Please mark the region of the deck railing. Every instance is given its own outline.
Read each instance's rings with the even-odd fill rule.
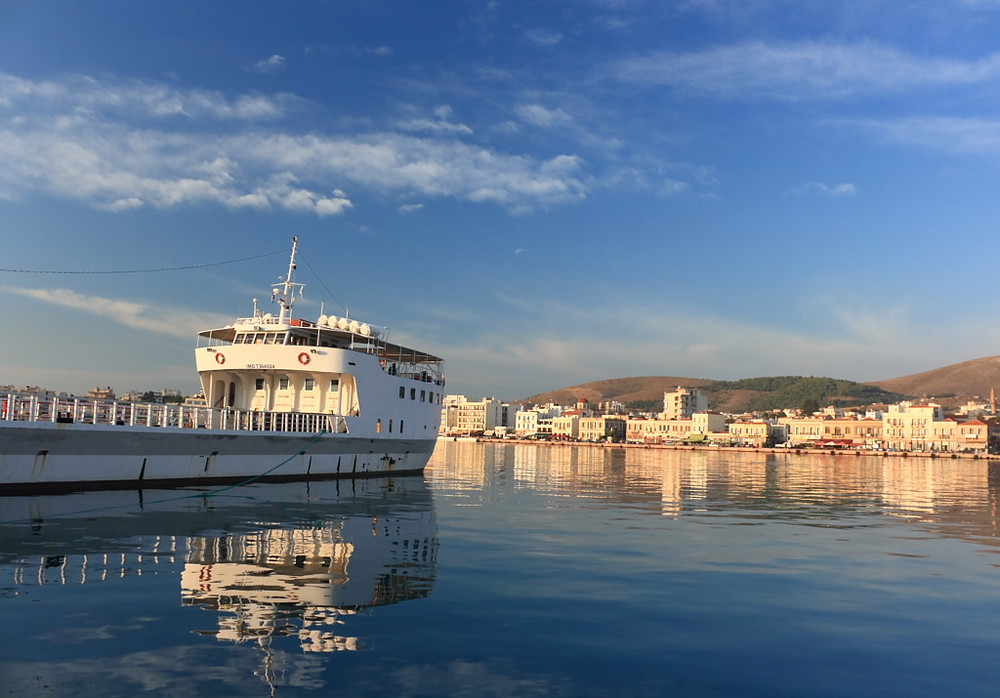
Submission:
[[[348,433],[347,421],[343,416],[313,413],[250,411],[227,408],[214,408],[173,403],[165,404],[42,395],[6,394],[0,406],[0,421],[15,421],[96,424],[126,426],[182,428],[202,428],[241,431],[311,433]]]

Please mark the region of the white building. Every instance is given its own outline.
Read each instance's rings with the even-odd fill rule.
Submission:
[[[551,433],[551,420],[562,413],[562,408],[552,404],[546,406],[520,410],[515,415],[515,434],[519,437],[529,437],[541,433]],[[548,426],[543,430],[542,425]]]
[[[463,395],[450,395],[444,397],[440,433],[477,435],[492,431],[496,428],[504,425],[504,405],[500,400],[491,397],[476,401],[470,401]]]
[[[679,386],[672,392],[665,392],[663,399],[663,411],[659,418],[666,420],[679,420],[690,419],[694,414],[707,411],[708,407],[708,399],[705,393],[697,389],[690,389]]]

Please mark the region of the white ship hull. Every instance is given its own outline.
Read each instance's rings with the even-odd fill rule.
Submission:
[[[137,427],[105,425],[0,422],[0,490],[7,492],[28,490],[57,485],[77,487],[134,486],[173,484],[191,485],[236,482],[252,478],[271,481],[339,477],[356,477],[421,471],[429,459],[436,441],[423,439],[364,438],[338,434],[236,433],[221,430]]]

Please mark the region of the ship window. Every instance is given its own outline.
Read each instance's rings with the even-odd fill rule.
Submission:
[[[266,344],[272,344],[276,343],[276,333],[268,333],[265,335],[264,342]]]
[[[420,399],[421,403],[426,401],[426,391],[421,389],[420,394]]]
[[[254,334],[254,343],[257,344],[262,344],[264,340],[264,335],[260,334],[256,334],[255,336]]]
[[[399,428],[399,432],[402,433],[404,429],[404,420],[400,420]]]
[[[388,423],[388,432],[391,433],[392,433],[393,429],[393,421],[391,418]]]
[[[255,382],[255,389],[258,391],[264,390],[265,382],[264,378],[257,378]]]
[[[309,391],[314,390],[315,384],[315,380],[312,378],[306,378],[304,381],[304,390]]]
[[[404,386],[400,386],[399,391],[399,396],[401,399],[405,399],[405,388]]]
[[[378,419],[376,425],[376,433],[381,433],[382,429],[382,423],[381,419]]]
[[[337,392],[339,389],[339,379],[331,379],[330,384],[330,391],[333,392]]]
[[[415,388],[411,388],[410,393],[410,399],[415,401],[416,397],[416,390]]]
[[[286,377],[280,377],[279,380],[279,386],[278,386],[280,390],[287,390],[289,386],[289,379]]]

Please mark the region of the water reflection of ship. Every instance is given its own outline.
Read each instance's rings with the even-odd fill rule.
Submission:
[[[296,636],[305,651],[331,651],[361,648],[362,642],[343,633],[345,618],[370,608],[428,596],[435,578],[438,543],[432,496],[422,477],[260,485],[235,491],[225,498],[176,499],[177,493],[157,493],[176,498],[149,504],[152,492],[143,493],[147,504],[138,506],[136,492],[95,492],[64,496],[0,498],[1,567],[13,568],[9,578],[17,585],[52,584],[87,584],[130,575],[176,573],[176,563],[184,563],[180,573],[182,603],[221,612],[217,629],[202,632],[226,641],[269,643],[271,638]]]
[[[219,619],[218,638],[240,642],[265,636],[298,636],[304,651],[330,651],[361,648],[357,639],[336,633],[337,626],[344,624],[343,617],[374,607],[428,596],[436,569],[437,539],[427,521],[408,512],[403,516],[388,513],[347,517],[312,528],[267,529],[218,537],[191,537],[181,580],[183,602],[230,614]]]

